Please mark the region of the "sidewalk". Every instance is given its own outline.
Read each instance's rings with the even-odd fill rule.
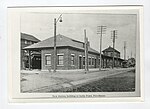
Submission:
[[[52,72],[47,71],[49,70],[43,70],[45,71],[42,70],[34,69],[32,70],[21,70],[21,73],[49,73],[53,73],[53,70],[50,71]],[[69,72],[67,73],[72,72],[70,73],[75,72],[85,72],[85,69],[72,69],[70,70],[56,70],[56,73],[60,73]],[[113,68],[115,69],[107,68],[102,68],[101,71],[115,70],[120,69],[118,70],[122,69],[126,69],[124,68]],[[90,68],[88,72],[94,72],[92,71],[96,72],[99,71],[99,68],[91,68],[91,70]],[[129,69],[130,69],[130,68],[129,67]]]
[[[51,71],[52,72],[50,72],[47,70],[21,70],[21,74],[22,73],[54,73],[52,69]],[[75,72],[85,72],[85,69],[72,69],[74,70],[70,69],[72,70],[56,70],[55,74],[56,73],[61,73],[68,72],[66,73],[72,72],[70,73]],[[97,68],[92,68],[94,69],[89,69],[88,73],[89,72],[94,71],[99,71],[99,69]],[[102,69],[102,71],[105,70],[107,69]]]

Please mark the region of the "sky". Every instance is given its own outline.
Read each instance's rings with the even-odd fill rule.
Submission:
[[[121,58],[124,58],[124,41],[126,41],[126,48],[127,46],[126,52],[127,50],[126,58],[130,58],[132,53],[132,57],[135,57],[136,39],[136,30],[137,16],[134,14],[107,14],[93,13],[87,14],[89,13],[77,14],[68,14],[63,13],[62,16],[62,22],[57,22],[57,34],[61,34],[68,37],[84,42],[84,29],[86,29],[86,34],[90,42],[91,49],[92,48],[98,51],[99,51],[100,45],[100,36],[97,32],[97,26],[102,26],[102,25],[106,26],[106,31],[104,35],[102,37],[102,50],[106,49],[107,47],[112,46],[112,42],[111,31],[113,30],[117,30],[117,37],[115,41],[115,49],[117,49],[121,54]],[[41,40],[41,41],[50,37],[54,37],[54,18],[58,18],[61,14],[40,13],[23,13],[21,16],[21,32],[24,33],[32,35]]]

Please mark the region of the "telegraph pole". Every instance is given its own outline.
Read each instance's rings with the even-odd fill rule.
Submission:
[[[102,37],[104,33],[105,35],[106,30],[106,26],[98,26],[97,30],[97,34],[100,34],[100,57],[99,68],[99,72],[101,69],[101,57],[102,45]]]
[[[124,41],[124,60],[126,60],[126,41]]]
[[[85,28],[84,33],[85,37],[84,38],[85,44],[84,42],[85,55],[85,73],[87,73],[88,69],[88,38],[86,36],[86,30]]]
[[[117,37],[117,30],[113,30],[112,32],[113,44],[113,62],[112,67],[113,69],[115,65],[113,64],[115,64],[114,60],[115,54],[114,56],[115,48],[115,40]]]

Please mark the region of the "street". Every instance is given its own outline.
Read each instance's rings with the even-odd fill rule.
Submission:
[[[102,71],[94,70],[90,70],[86,75],[84,71],[84,70],[61,71],[57,71],[56,73],[51,72],[29,71],[28,72],[22,71],[21,74],[21,92],[26,93],[30,93],[34,92],[39,93],[58,92],[78,92],[105,91],[109,91],[107,92],[114,91],[125,91],[125,90],[121,89],[112,89],[108,87],[111,86],[116,86],[119,88],[120,86],[124,86],[123,82],[121,82],[121,80],[125,79],[127,84],[130,84],[126,81],[129,81],[130,82],[130,78],[127,77],[133,77],[131,81],[134,83],[133,81],[134,81],[133,78],[135,78],[135,72],[134,68],[117,68],[115,69],[102,69]],[[132,89],[127,90],[128,91],[134,91],[134,84],[132,84],[132,87],[128,87]],[[118,80],[114,79],[111,78],[116,78],[116,74],[117,76],[122,78]],[[102,83],[100,84],[96,84],[93,82],[100,83]],[[96,89],[98,88],[96,87],[102,87],[100,88]],[[103,83],[105,83],[105,84],[101,84]],[[128,78],[123,78],[126,77]],[[93,85],[94,83],[94,87]],[[83,88],[84,86],[84,90]]]

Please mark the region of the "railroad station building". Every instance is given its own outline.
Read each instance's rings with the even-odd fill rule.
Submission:
[[[24,69],[28,67],[29,66],[28,63],[29,60],[28,59],[29,56],[28,51],[23,49],[23,48],[38,42],[39,42],[41,41],[32,35],[27,34],[23,33],[22,32],[20,36],[21,36],[20,40],[21,38],[20,42],[21,41],[20,43],[21,47],[21,54],[20,59],[21,63],[20,61],[21,65],[21,67],[20,65],[21,69]],[[36,60],[38,59],[36,58],[41,59],[41,55],[40,52],[38,52],[34,51],[33,53],[32,51],[32,60]],[[36,61],[33,61],[33,65],[35,62]]]
[[[65,36],[60,34],[59,33],[56,37],[57,59],[56,63],[57,65],[56,69],[66,70],[73,69],[84,69],[85,65],[85,57],[84,46],[84,42],[78,41]],[[54,37],[51,37],[47,39],[37,43],[35,43],[31,45],[24,48],[24,50],[28,50],[30,54],[31,51],[41,51],[41,70],[48,70],[49,68],[53,69],[54,59]],[[91,68],[98,68],[99,66],[100,59],[99,58],[100,53],[89,46],[91,45],[89,43],[88,52],[88,67]],[[103,68],[110,67],[112,64],[112,57],[108,55],[106,55],[107,50],[105,51],[104,49],[102,56],[101,64]],[[115,58],[115,62],[117,66],[121,66],[122,59],[120,59],[120,52]]]

